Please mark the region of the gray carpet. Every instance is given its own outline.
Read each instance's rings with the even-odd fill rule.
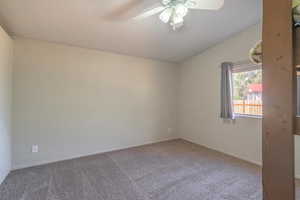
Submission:
[[[92,156],[14,171],[10,173],[6,180],[0,187],[0,199],[3,200],[262,200],[262,193],[260,168],[251,164],[202,147],[182,140],[172,140],[174,141],[165,142]]]

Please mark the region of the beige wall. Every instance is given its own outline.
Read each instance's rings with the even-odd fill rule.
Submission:
[[[0,26],[0,183],[2,182],[10,170],[11,168],[11,140],[10,123],[11,97],[10,99],[11,93],[11,77],[12,61],[13,47],[13,43],[10,37],[6,34],[4,30]]]
[[[255,163],[261,164],[261,119],[240,118],[233,124],[225,123],[219,118],[220,102],[220,63],[224,61],[238,61],[247,59],[249,49],[260,39],[261,31],[259,25],[255,25],[247,30],[183,63],[180,68],[173,64],[145,59],[120,55],[20,38],[15,39],[15,63],[13,75],[13,118],[14,122],[13,131],[13,168],[18,168],[91,154],[174,138],[180,133],[180,137],[191,141]],[[300,137],[296,137],[296,173],[300,178]],[[32,144],[39,144],[40,153],[30,153]],[[179,114],[177,103],[179,96]],[[177,121],[179,125],[178,132],[176,127]],[[168,132],[168,128],[172,128],[172,132]],[[179,82],[179,95],[177,88]]]
[[[220,106],[220,63],[224,61],[239,61],[247,59],[249,50],[261,37],[261,30],[259,25],[256,25],[218,45],[207,50],[201,54],[190,59],[183,63],[181,67],[180,80],[180,91],[179,95],[180,99],[179,119],[180,125],[179,132],[183,138],[197,143],[255,163],[261,164],[261,128],[261,119],[241,118],[237,119],[234,124],[225,123],[219,118]],[[300,178],[300,137],[296,136],[296,173]]]
[[[178,67],[173,64],[151,60],[114,54],[38,41],[18,38],[15,41],[15,62],[13,76],[13,118],[14,122],[13,137],[13,167],[18,168],[101,152],[170,139],[176,137],[176,124]],[[39,153],[31,153],[31,147],[35,144],[39,145]]]

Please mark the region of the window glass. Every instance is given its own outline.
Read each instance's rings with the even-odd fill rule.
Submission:
[[[250,115],[261,116],[262,114],[262,70],[260,69],[254,69],[256,70],[251,70],[239,72],[233,72],[233,99],[234,113],[237,115]]]

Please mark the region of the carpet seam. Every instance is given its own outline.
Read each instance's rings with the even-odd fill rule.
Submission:
[[[130,181],[136,188],[140,194],[142,194],[145,199],[146,200],[151,200],[149,196],[142,190],[134,180],[130,177],[126,171],[122,169],[118,162],[114,160],[111,156],[107,155],[115,164],[120,170],[122,172],[123,172]]]

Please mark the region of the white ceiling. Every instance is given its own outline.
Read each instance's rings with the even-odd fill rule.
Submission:
[[[17,0],[0,0],[0,24],[12,35],[61,43],[83,47],[109,51],[129,55],[156,59],[173,62],[180,62],[194,55],[240,31],[260,21],[262,9],[261,0],[225,0],[225,5],[221,10],[217,11],[192,10],[185,19],[185,26],[179,32],[173,32],[167,24],[163,24],[156,16],[145,19],[141,21],[119,21],[109,18],[110,14],[119,9],[119,7],[129,2],[131,0],[27,0],[23,1]],[[143,2],[130,12],[140,10],[160,0],[139,0]]]

